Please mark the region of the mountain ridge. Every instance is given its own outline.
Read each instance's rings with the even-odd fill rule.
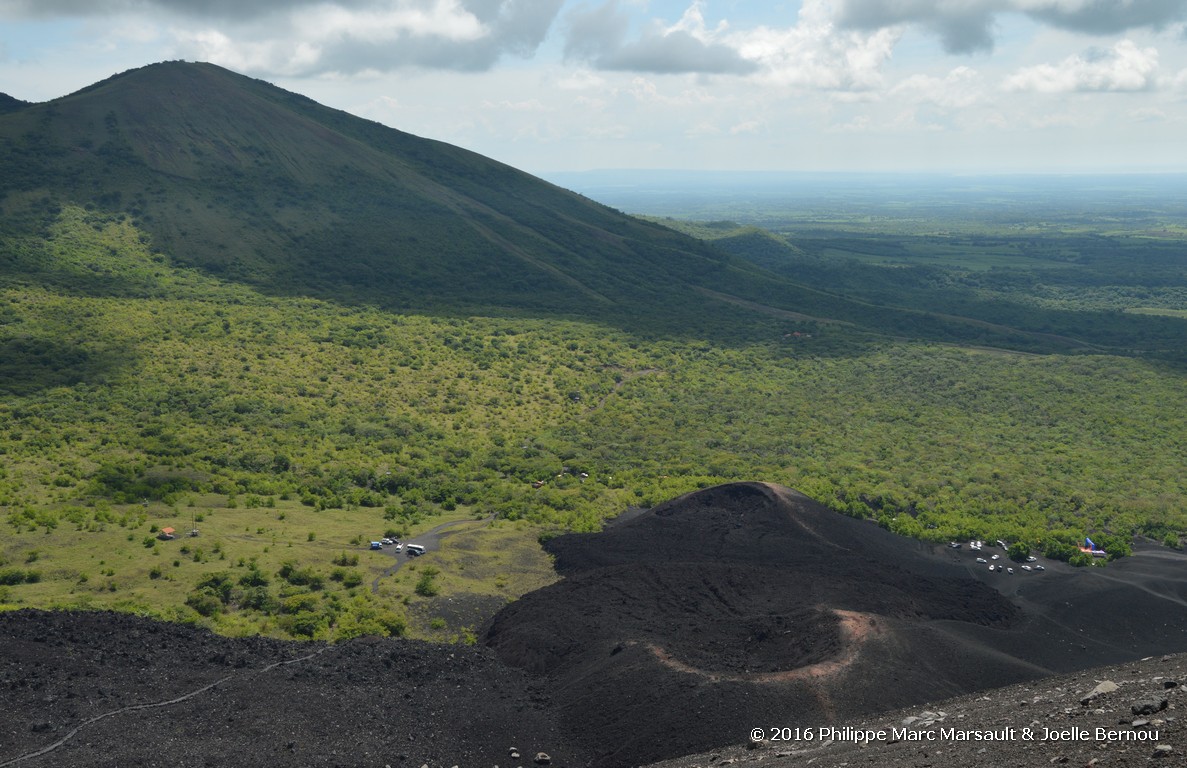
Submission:
[[[63,97],[0,114],[0,228],[11,236],[37,239],[63,205],[76,204],[131,218],[163,258],[274,294],[310,296],[404,312],[551,316],[607,322],[637,333],[690,335],[718,339],[770,339],[787,322],[765,308],[852,323],[846,339],[893,336],[1041,351],[1066,351],[1077,348],[1029,333],[850,300],[823,287],[803,284],[660,224],[630,216],[476,153],[350,115],[261,81],[206,63],[164,62],[120,73]],[[30,263],[0,252],[0,276],[30,273]],[[732,298],[706,300],[705,288]]]
[[[638,280],[615,281],[610,268],[615,264],[651,265],[670,278],[670,261],[683,262],[693,272],[728,262],[730,257],[657,226],[645,224],[474,153],[359,119],[258,81],[210,65],[169,62],[122,73],[64,97],[14,113],[7,122],[5,165],[16,168],[7,185],[10,197],[48,192],[115,211],[128,210],[153,237],[155,246],[185,264],[276,289],[279,284],[314,292],[339,283],[372,299],[383,298],[376,284],[405,301],[480,292],[499,294],[473,303],[586,310],[607,303],[607,294],[618,294],[614,303],[647,297]],[[16,156],[21,149],[31,156],[24,164]]]

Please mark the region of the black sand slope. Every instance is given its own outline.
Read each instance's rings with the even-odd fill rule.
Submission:
[[[550,679],[564,719],[603,766],[636,764],[744,740],[750,725],[772,721],[809,725],[1013,683],[1053,673],[1187,648],[1187,616],[1182,602],[1187,583],[1187,558],[1164,551],[1145,552],[1105,569],[1077,570],[1054,564],[1044,573],[992,574],[967,551],[942,550],[898,537],[872,524],[842,516],[789,489],[758,483],[720,486],[677,499],[603,533],[559,537],[548,544],[566,580],[529,595],[501,612],[489,626],[485,640],[509,663]]]
[[[705,768],[728,765],[737,768],[940,768],[951,766],[984,766],[994,768],[1034,768],[1045,766],[1116,768],[1182,766],[1187,760],[1187,654],[1157,656],[1045,678],[812,729],[810,740],[794,723],[762,724],[765,739],[653,764],[652,768]]]
[[[566,578],[507,607],[487,627],[484,647],[440,646],[398,639],[364,639],[336,645],[218,637],[200,629],[110,613],[0,612],[0,766],[504,766],[530,765],[537,752],[549,753],[555,766],[614,768],[717,750],[679,765],[828,759],[830,765],[950,765],[939,751],[887,744],[860,751],[779,753],[776,745],[734,754],[730,745],[745,744],[752,728],[868,723],[899,707],[937,708],[929,703],[963,695],[961,728],[991,727],[1015,708],[1041,704],[1045,720],[1102,724],[1131,705],[1128,697],[1157,687],[1156,674],[1186,674],[1145,670],[1119,682],[1125,692],[1085,710],[1073,701],[1094,684],[1089,668],[1187,649],[1187,556],[1150,546],[1104,569],[1075,569],[1049,561],[1044,573],[992,574],[969,552],[925,545],[830,511],[799,493],[775,486],[749,482],[713,488],[674,500],[599,534],[563,536],[548,544]],[[990,765],[1033,765],[1033,753],[1017,743],[997,763],[993,745],[949,752]],[[981,707],[987,689],[1012,685],[1003,708]],[[1076,672],[1075,683],[1047,683],[1049,674]],[[1094,745],[1084,742],[1065,752],[1075,757]],[[1064,752],[1044,750],[1042,764]],[[1140,762],[1152,752],[1126,753]]]
[[[203,630],[112,613],[52,613],[28,610],[0,614],[0,766],[217,766],[434,766],[506,764],[509,747],[518,746],[529,759],[541,750],[556,757],[557,765],[585,765],[588,760],[573,752],[555,724],[549,696],[521,673],[503,665],[485,649],[396,640],[359,640],[337,645],[219,637]]]

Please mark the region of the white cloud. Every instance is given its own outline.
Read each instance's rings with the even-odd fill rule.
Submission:
[[[605,88],[607,84],[604,78],[589,70],[582,67],[557,80],[557,87],[566,90],[588,90]]]
[[[484,100],[480,105],[485,109],[507,112],[530,113],[544,113],[554,111],[553,108],[546,105],[538,99],[526,99],[528,100],[516,101],[503,100],[498,102],[488,100]]]
[[[979,84],[980,77],[976,70],[965,66],[955,68],[942,78],[924,74],[912,75],[899,82],[889,90],[889,96],[893,99],[901,99],[916,103],[928,103],[952,109],[963,109],[971,106],[981,99]]]
[[[782,29],[763,27],[730,35],[729,40],[743,57],[762,65],[761,79],[775,85],[811,87],[825,89],[865,89],[877,87],[882,81],[881,70],[892,54],[900,35],[898,29],[878,29],[871,33],[838,29],[832,18],[832,10],[827,0],[804,0],[796,25]]]
[[[1140,48],[1127,38],[1119,42],[1107,51],[1090,51],[1083,55],[1071,55],[1058,64],[1042,64],[1022,69],[1004,81],[1004,88],[1009,91],[1030,91],[1042,93],[1143,91],[1153,89],[1158,68],[1158,51],[1154,48]]]
[[[763,122],[756,120],[747,120],[729,127],[729,135],[754,134],[759,133],[763,126]]]
[[[1022,13],[1039,22],[1059,28],[1100,35],[1118,33],[1140,28],[1163,29],[1187,18],[1187,0],[836,0],[835,17],[841,27],[866,30],[880,29],[903,25],[918,26],[938,36],[948,53],[968,53],[993,50],[998,17],[1010,13]]]
[[[456,0],[436,0],[430,4],[398,2],[394,4],[365,9],[354,9],[333,5],[320,5],[293,18],[293,32],[304,40],[325,41],[348,39],[369,43],[397,42],[404,37],[434,37],[444,41],[459,42],[474,42],[489,33],[472,13],[461,7]]]
[[[264,72],[283,75],[298,75],[309,71],[317,65],[322,52],[319,46],[301,41],[271,40],[256,42],[237,41],[216,29],[197,30],[175,29],[172,33],[182,56],[189,59],[211,62],[241,72]]]
[[[178,46],[174,55],[205,59],[255,74],[282,75],[362,74],[409,68],[479,71],[491,69],[504,55],[533,56],[553,24],[564,0],[263,0],[93,0],[0,0],[0,18],[60,18],[83,17],[95,20],[135,16],[143,24],[171,30]]]
[[[744,74],[753,70],[755,65],[738,54],[737,50],[722,39],[729,27],[723,22],[711,31],[705,24],[702,12],[702,3],[694,1],[676,24],[669,26],[657,21],[650,22],[636,40],[628,39],[630,23],[628,15],[621,9],[617,0],[609,0],[596,7],[581,6],[568,14],[565,56],[571,60],[584,61],[599,69],[664,74],[691,73],[718,74]]]

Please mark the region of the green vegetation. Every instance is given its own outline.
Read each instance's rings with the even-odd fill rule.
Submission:
[[[546,565],[501,572],[501,549],[555,530],[591,530],[629,505],[648,506],[689,490],[728,480],[761,478],[794,486],[847,514],[875,519],[892,530],[932,540],[976,538],[1024,541],[1050,556],[1072,558],[1084,532],[1114,536],[1118,548],[1134,533],[1176,539],[1187,527],[1178,443],[1187,428],[1187,393],[1179,371],[1113,355],[1040,356],[866,339],[835,325],[786,320],[753,344],[729,346],[679,339],[644,339],[594,323],[403,315],[300,298],[271,297],[171,265],[143,243],[129,221],[68,207],[57,217],[43,251],[48,270],[85,269],[96,258],[112,279],[143,287],[143,298],[110,297],[38,287],[8,273],[0,343],[33,348],[39,338],[57,344],[3,379],[0,491],[4,560],[37,565],[5,570],[6,600],[15,605],[115,606],[210,624],[223,631],[335,638],[377,627],[407,631],[405,600],[440,594],[489,594],[506,600],[538,585]],[[391,560],[358,550],[383,529],[409,533],[453,516],[490,514],[530,526],[489,531],[498,547],[469,545],[464,575],[453,570],[462,551],[442,550],[428,572],[398,574],[373,595],[366,588]],[[185,532],[200,515],[202,536],[161,542],[153,534],[165,526]]]
[[[925,540],[1000,539],[1070,562],[1090,561],[1076,547],[1086,533],[1119,557],[1138,533],[1177,546],[1187,529],[1185,333],[1181,228],[1025,231],[860,222],[777,218],[679,225],[718,247],[612,211],[460,150],[402,135],[208,66],[170,65],[119,77],[53,104],[25,106],[0,121],[0,529],[0,604],[11,606],[108,607],[208,625],[222,632],[333,639],[389,633],[472,642],[482,613],[555,578],[537,542],[561,531],[594,531],[615,514],[723,481],[762,479],[796,487],[837,510]],[[391,556],[364,548],[380,535],[413,536],[445,521],[486,520],[495,521],[452,533],[439,550],[390,574]],[[153,134],[121,98],[130,88],[169,118]],[[207,102],[197,111],[170,95],[191,88]]]

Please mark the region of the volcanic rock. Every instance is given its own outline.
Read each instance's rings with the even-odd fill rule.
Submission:
[[[635,765],[668,757],[690,747],[705,750],[734,742],[758,727],[804,727],[1100,664],[1184,648],[1187,618],[1164,610],[1184,581],[1152,591],[1146,584],[1166,577],[1169,569],[1138,557],[1110,565],[1108,577],[1052,563],[1046,570],[1008,581],[975,565],[969,553],[901,538],[870,522],[843,516],[790,489],[759,483],[736,483],[699,491],[661,505],[599,533],[559,536],[546,545],[564,579],[509,605],[487,626],[483,640],[508,663],[549,680],[568,729],[604,767]],[[1160,633],[1135,632],[1126,617],[1155,615],[1173,616]]]
[[[1081,705],[1086,706],[1090,705],[1092,701],[1098,697],[1115,691],[1119,688],[1117,684],[1111,681],[1102,681],[1080,701]]]
[[[1131,710],[1134,715],[1151,715],[1166,709],[1168,705],[1168,700],[1164,698],[1151,698],[1140,700],[1132,705]]]

